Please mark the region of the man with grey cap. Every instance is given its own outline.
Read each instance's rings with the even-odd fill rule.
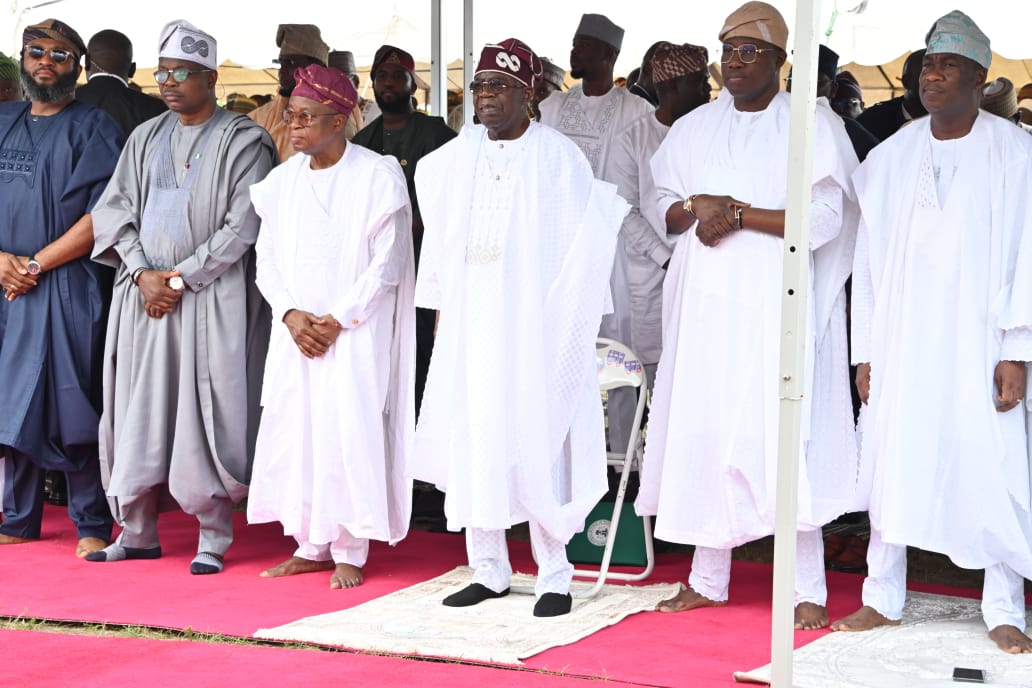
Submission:
[[[554,93],[563,91],[565,87],[565,70],[546,57],[541,57],[542,76],[535,87],[531,103],[531,109],[535,120],[541,121],[540,103]]]
[[[624,30],[601,14],[584,14],[574,36],[570,56],[571,76],[582,81],[564,93],[555,93],[540,105],[541,122],[556,129],[579,145],[597,178],[605,179],[609,158],[616,136],[633,122],[654,110],[649,102],[630,93],[627,89],[615,87],[613,78],[615,62],[622,46]],[[619,237],[611,278],[613,312],[603,318],[599,335],[627,343],[631,340],[631,306],[627,282],[628,256],[623,237]],[[609,396],[609,440],[612,447],[627,446],[635,399],[634,390],[626,388],[612,391]]]
[[[280,48],[279,57],[275,60],[279,65],[278,77],[279,83],[278,95],[270,101],[247,114],[249,118],[264,127],[272,137],[278,152],[278,161],[283,162],[296,153],[290,139],[290,127],[284,122],[282,114],[287,108],[290,96],[295,86],[295,73],[297,69],[306,67],[314,63],[326,67],[328,62],[329,46],[322,40],[320,28],[310,24],[280,24],[277,30],[276,45]],[[356,132],[346,131],[348,138]]]
[[[664,286],[662,357],[658,367],[636,511],[656,516],[656,536],[664,540],[696,545],[687,588],[658,606],[659,611],[676,612],[728,604],[732,548],[772,534],[775,526],[778,419],[778,361],[789,145],[790,96],[780,90],[780,70],[785,61],[789,30],[779,11],[768,3],[748,2],[730,15],[719,33],[724,94],[677,120],[651,160],[657,195],[656,212],[676,239]],[[849,178],[858,163],[838,115],[820,100],[815,112],[810,241],[805,247],[813,266],[804,397],[808,404],[804,454],[800,472],[795,591],[795,628],[811,631],[828,625],[821,526],[851,509],[858,466],[848,375],[845,292],[856,225],[856,209]]]
[[[1032,640],[1025,633],[1024,580],[1032,576],[1032,508],[1030,504],[1028,362],[1032,360],[1032,146],[1032,139],[1006,120],[978,109],[992,56],[989,39],[968,16],[956,10],[938,19],[928,33],[919,81],[920,98],[930,117],[916,121],[874,149],[853,177],[862,215],[854,263],[852,309],[852,355],[863,402],[863,465],[871,469],[870,499],[871,535],[861,609],[833,625],[835,630],[856,631],[900,623],[906,595],[907,545],[945,554],[959,567],[985,570],[981,611],[991,639],[1006,653],[1032,653]]]
[[[270,313],[256,286],[254,249],[260,223],[250,201],[249,186],[263,179],[275,161],[275,147],[267,132],[244,116],[216,107],[217,49],[215,38],[182,19],[165,25],[158,44],[159,62],[154,77],[169,111],[136,127],[126,144],[111,182],[95,208],[95,260],[117,269],[103,362],[104,408],[100,426],[101,459],[108,498],[123,529],[116,543],[88,557],[97,563],[161,557],[157,525],[159,512],[179,507],[199,520],[200,538],[189,572],[196,574],[218,573],[232,540],[232,505],[246,495],[258,423],[260,383],[270,331]]]
[[[354,55],[351,51],[341,50],[328,52],[327,66],[337,69],[348,76],[357,92],[359,88],[360,82]],[[367,99],[359,96],[357,106],[351,110],[344,131],[345,140],[351,140],[354,135],[365,126],[364,112],[368,103]]]

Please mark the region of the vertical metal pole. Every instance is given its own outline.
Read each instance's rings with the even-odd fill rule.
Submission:
[[[464,4],[463,61],[463,102],[464,124],[471,124],[473,120],[473,103],[472,96],[466,89],[466,85],[472,81],[474,69],[479,55],[474,52],[477,48],[475,43],[474,30],[474,0],[463,0]]]
[[[431,77],[430,114],[447,118],[447,65],[445,57],[445,48],[446,38],[444,21],[442,15],[443,0],[431,0]]]
[[[799,465],[802,446],[801,436],[807,332],[807,303],[809,283],[809,233],[814,130],[819,0],[798,0],[796,4],[795,50],[793,64],[793,88],[791,101],[782,298],[782,333],[780,363],[779,449],[777,479],[771,658],[772,662],[771,685],[775,688],[790,688],[792,684],[792,664],[795,593],[795,568]]]

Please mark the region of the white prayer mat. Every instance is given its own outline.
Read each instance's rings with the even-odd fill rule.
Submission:
[[[902,626],[884,626],[865,632],[833,632],[793,652],[793,685],[799,688],[956,688],[962,685],[975,685],[953,682],[952,677],[954,667],[981,669],[986,671],[986,686],[1025,688],[1032,686],[1032,655],[1009,655],[1001,651],[988,637],[977,600],[908,591]],[[769,684],[770,664],[752,671],[734,673],[737,681]]]
[[[442,599],[471,583],[472,569],[463,566],[435,578],[342,611],[305,618],[279,627],[256,631],[255,638],[308,643],[403,655],[417,655],[458,659],[477,662],[519,665],[521,660],[550,648],[573,643],[636,613],[653,609],[657,603],[676,594],[682,587],[677,583],[645,586],[607,585],[592,599],[574,599],[571,613],[559,617],[537,618],[532,615],[535,596],[515,593],[465,608],[444,607]],[[512,578],[511,587],[533,588],[535,577],[517,572]],[[574,581],[571,592],[589,589],[593,583]]]

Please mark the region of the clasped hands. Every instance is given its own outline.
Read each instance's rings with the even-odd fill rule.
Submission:
[[[25,294],[38,284],[38,275],[29,275],[28,268],[29,257],[15,255],[8,253],[0,253],[0,285],[2,285],[4,296],[8,301],[13,301],[18,297]]]
[[[161,319],[164,314],[173,312],[182,296],[183,290],[172,289],[169,285],[169,279],[180,275],[179,271],[148,270],[139,272],[136,284],[143,297],[145,312],[150,318]]]
[[[716,246],[723,238],[740,229],[735,209],[750,207],[749,203],[739,201],[729,196],[717,196],[701,194],[694,197],[692,204],[692,214],[697,218],[698,222],[695,232],[700,242],[704,245],[710,247]]]
[[[341,331],[341,326],[333,315],[318,316],[312,313],[293,308],[284,315],[283,320],[298,348],[304,356],[310,359],[318,358],[324,355],[335,342]]]

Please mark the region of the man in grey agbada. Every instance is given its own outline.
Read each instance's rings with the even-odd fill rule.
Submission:
[[[268,309],[255,285],[254,243],[260,226],[247,190],[266,175],[275,161],[275,146],[265,130],[244,116],[216,107],[216,39],[181,19],[167,24],[161,32],[156,80],[170,112],[142,124],[128,140],[112,180],[95,209],[95,259],[118,269],[104,355],[104,405],[100,431],[100,452],[107,494],[123,530],[116,543],[88,557],[91,562],[161,557],[157,526],[158,511],[179,506],[200,521],[200,541],[189,571],[195,574],[218,573],[232,538],[232,506],[246,494],[258,421],[260,384],[270,326]]]

